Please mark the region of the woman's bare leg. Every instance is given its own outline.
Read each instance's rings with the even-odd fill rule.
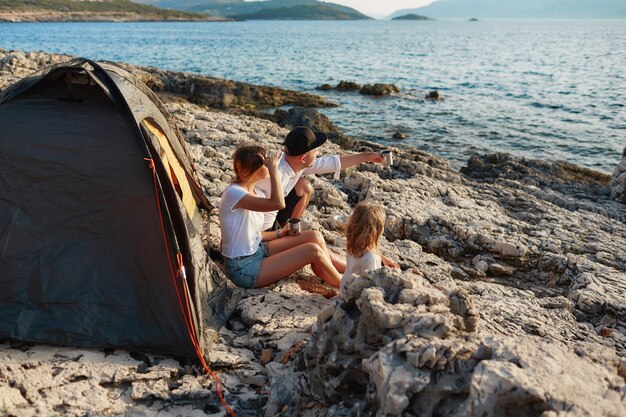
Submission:
[[[331,261],[336,270],[341,274],[345,273],[346,267],[346,257],[342,255],[338,254],[327,248],[328,249],[326,249],[331,259]]]
[[[316,243],[326,251],[334,267],[340,274],[344,274],[346,268],[345,257],[332,251],[327,247],[322,235],[318,231],[307,230],[296,236],[288,236],[268,242],[269,250],[270,255],[276,254],[293,247],[306,243]]]
[[[257,288],[266,286],[288,276],[292,273],[306,265],[310,264],[315,274],[332,286],[338,287],[341,277],[333,265],[327,253],[317,243],[305,243],[271,255],[263,259],[259,276],[256,285]]]

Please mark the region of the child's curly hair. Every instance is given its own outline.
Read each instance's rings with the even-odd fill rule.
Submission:
[[[346,232],[346,241],[347,252],[356,257],[360,257],[368,250],[377,251],[378,247],[378,241],[384,230],[386,215],[384,207],[379,204],[367,201],[362,201],[354,209],[349,221]]]

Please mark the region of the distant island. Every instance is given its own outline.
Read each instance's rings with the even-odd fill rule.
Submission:
[[[226,20],[203,14],[161,9],[157,7],[140,4],[125,0],[0,0],[0,22],[67,21],[191,21]]]
[[[391,19],[408,14],[426,15],[438,19],[468,19],[472,17],[481,19],[524,18],[575,18],[579,19],[590,18],[626,18],[626,1],[622,0],[527,0],[523,1],[515,0],[437,0],[428,5],[417,8],[399,10],[387,17]]]
[[[206,13],[212,15],[239,20],[366,20],[371,18],[352,8],[337,4],[313,0],[279,0],[257,1],[231,0],[134,0],[138,2],[155,6],[193,12]]]
[[[420,15],[414,14],[407,14],[405,15],[404,15],[392,18],[391,20],[411,20],[426,21],[430,21],[435,20],[428,17]]]

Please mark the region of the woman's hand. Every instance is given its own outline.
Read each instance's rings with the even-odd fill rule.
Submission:
[[[270,201],[275,210],[282,210],[285,206],[282,186],[280,180],[280,175],[277,167],[280,157],[280,153],[276,152],[268,152],[265,157],[261,156],[263,164],[269,173],[271,189],[271,192],[268,200]]]
[[[281,237],[285,237],[290,235],[290,227],[289,223],[286,223],[279,231]]]
[[[281,156],[280,152],[269,152],[267,156],[263,156],[262,154],[259,154],[260,159],[261,158],[263,165],[267,167],[268,169],[272,169],[272,168],[276,169]]]
[[[394,260],[390,258],[383,255],[381,255],[381,258],[383,265],[388,267],[395,268],[400,268],[400,265]]]

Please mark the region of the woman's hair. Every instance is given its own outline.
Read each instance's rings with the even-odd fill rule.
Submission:
[[[236,183],[240,183],[245,181],[252,177],[258,169],[262,167],[263,161],[259,155],[266,156],[266,149],[260,146],[251,144],[244,144],[237,148],[233,155],[233,166],[235,174],[235,179],[231,182]]]
[[[350,218],[347,228],[346,235],[346,244],[348,253],[356,257],[360,257],[368,250],[377,250],[378,246],[378,241],[384,230],[385,219],[386,217],[385,210],[381,205],[367,201],[363,201],[356,206]]]

